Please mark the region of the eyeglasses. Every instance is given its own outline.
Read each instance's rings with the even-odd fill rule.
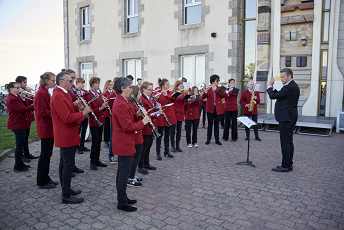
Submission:
[[[12,88],[20,89],[20,87],[14,87]]]
[[[72,80],[62,80],[64,81],[68,81],[66,82],[72,83],[74,81]]]
[[[53,80],[49,79],[49,81],[56,82],[56,80]]]

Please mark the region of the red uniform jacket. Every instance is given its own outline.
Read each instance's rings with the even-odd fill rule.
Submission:
[[[195,99],[192,99],[190,103],[189,99],[185,104],[185,110],[186,108],[185,116],[185,120],[195,120],[200,119],[199,110],[199,103],[196,102]]]
[[[89,105],[91,109],[94,113],[99,121],[103,124],[105,124],[105,120],[104,111],[106,109],[105,107],[104,110],[99,110],[99,109],[102,105],[104,102],[99,92],[95,92],[98,96],[98,98],[93,101],[94,102],[89,103]],[[89,126],[92,127],[97,127],[98,125],[93,117],[94,116],[89,116]],[[88,102],[94,98],[95,96],[91,90],[90,91],[91,93],[86,96],[85,99]]]
[[[29,111],[28,114],[28,119],[31,124],[34,120],[35,122],[35,115],[33,111]],[[34,101],[29,99],[26,99],[26,104],[29,105],[33,105],[34,103]],[[26,97],[33,99],[34,99],[34,97],[28,96]]]
[[[114,101],[116,100],[114,99],[109,100],[108,102],[110,109],[112,109]],[[111,93],[108,98],[116,98],[117,94],[116,95],[115,91]]]
[[[146,111],[155,107],[156,106],[153,99],[149,100],[146,96],[145,94],[142,94],[140,98],[141,101]],[[146,124],[144,127],[143,132],[142,130],[143,135],[153,135],[149,126],[149,124]],[[157,119],[157,115],[155,116],[150,116],[151,119],[156,129],[157,123],[156,125]],[[151,114],[157,111],[154,109],[147,113]],[[162,116],[161,114],[160,116]]]
[[[244,90],[241,95],[241,97],[239,103],[244,107],[243,111],[243,114],[258,114],[257,106],[260,102],[260,99],[259,92],[257,91],[254,92],[257,97],[256,101],[257,103],[257,104],[256,103],[252,112],[250,112],[248,111],[248,107],[245,107],[247,103],[248,104],[249,104],[251,99],[251,92],[250,94],[249,90]]]
[[[163,110],[170,124],[173,125],[177,123],[177,121],[173,106],[166,106],[168,107],[164,107]],[[162,94],[161,93],[158,100],[157,98],[158,103],[160,103],[162,107],[163,106],[167,104],[169,104],[173,102],[172,100],[172,96],[173,92],[168,90],[167,92],[167,96],[165,96]],[[157,120],[157,126],[168,126],[166,121],[163,115],[160,115]],[[159,91],[155,93],[159,93],[161,91]]]
[[[53,123],[53,127],[55,146],[58,147],[63,148],[76,146],[80,144],[79,131],[78,127],[78,123],[84,120],[84,116],[82,112],[75,112],[75,108],[73,103],[69,96],[61,89],[57,87],[53,94],[51,98],[50,105],[52,119]]]
[[[214,96],[212,88],[211,87],[208,91],[203,94],[202,99],[203,99],[207,98],[206,107],[206,112],[209,113],[214,113]],[[215,91],[216,95],[216,111],[217,115],[220,115],[224,113],[224,107],[222,102],[222,98],[224,98],[224,94],[219,91],[219,87],[218,85]]]
[[[131,156],[136,153],[135,146],[135,131],[143,130],[144,126],[141,120],[136,122],[134,120],[135,111],[130,110],[129,104],[125,98],[121,95],[117,95],[116,99],[113,105],[112,112],[112,122],[113,126],[112,135],[112,144],[113,148],[112,150],[115,155],[124,156]]]
[[[11,93],[9,93],[6,100],[7,110],[9,114],[9,116],[7,122],[7,129],[29,129],[30,127],[30,123],[28,115],[28,111],[29,112],[34,110],[34,105],[26,105],[26,101],[25,103],[20,97],[15,95]]]
[[[224,93],[225,98],[225,102],[224,109],[226,111],[234,111],[238,110],[237,102],[237,98],[238,94],[237,93],[233,93],[233,91],[228,91]]]
[[[142,130],[137,130],[139,131],[135,131],[135,140],[134,138],[135,145],[139,145],[143,143],[144,139],[143,141]],[[142,119],[142,117],[137,117],[136,112],[137,114],[138,109],[139,108],[137,108],[131,103],[129,103],[130,110],[133,111],[134,115],[134,120],[135,122],[143,120]]]
[[[39,90],[36,92],[35,97],[35,101],[34,106],[35,110],[36,122],[37,137],[40,138],[52,138],[54,137],[53,132],[53,125],[51,116],[50,105],[50,97],[51,97],[48,91],[44,86],[40,86]]]
[[[110,97],[111,93],[109,91],[105,91],[107,92],[103,93],[104,97],[108,98],[106,99],[112,98]],[[107,108],[106,108],[104,112],[104,117],[108,117],[109,118],[111,117],[109,112]],[[113,100],[111,100],[109,101],[108,102],[110,109],[111,109],[113,104]],[[110,101],[111,101],[111,107],[110,105]]]
[[[72,101],[73,102],[75,102],[77,100],[77,96],[75,94],[73,90],[71,90],[67,92],[69,93],[68,94],[70,98]]]
[[[185,107],[184,109],[185,104],[184,100],[181,99],[184,97],[184,94],[181,94],[180,96],[176,98],[172,97],[172,101],[174,101],[174,105],[173,105],[177,121],[184,121],[184,111]]]

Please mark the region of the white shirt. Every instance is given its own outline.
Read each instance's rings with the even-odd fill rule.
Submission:
[[[65,88],[58,86],[56,86],[62,90],[64,91],[62,92],[66,92],[64,93],[68,94],[68,92]]]

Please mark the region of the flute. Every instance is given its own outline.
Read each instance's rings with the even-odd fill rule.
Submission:
[[[79,101],[81,101],[84,106],[85,106],[86,108],[87,104],[86,102],[75,88],[74,84],[72,87],[73,88],[71,88],[76,95]],[[91,116],[93,117],[96,122],[98,126],[99,127],[103,125],[97,118],[93,111],[91,111]]]
[[[99,89],[101,88],[98,89],[101,95],[104,102],[107,102],[107,97],[106,99],[104,95],[103,95],[101,90]],[[110,108],[111,107],[107,106],[108,111],[111,117],[112,117],[112,113]]]
[[[152,93],[152,97],[159,109],[162,110],[161,106],[159,104],[153,94]],[[163,115],[168,125],[168,127],[171,126],[170,122],[169,122],[167,117],[166,116],[164,112]]]

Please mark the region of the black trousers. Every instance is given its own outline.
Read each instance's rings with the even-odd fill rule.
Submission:
[[[199,112],[200,118],[202,114],[202,120],[203,124],[202,122],[203,125],[201,126],[205,126],[206,113],[205,110],[206,112],[206,107],[204,106],[205,107],[199,106]]]
[[[153,135],[143,135],[144,142],[143,143],[142,154],[138,164],[138,168],[144,168],[146,166],[150,165],[149,159],[150,151],[153,141]]]
[[[293,142],[293,132],[295,127],[295,123],[293,122],[279,122],[280,139],[282,152],[282,167],[287,168],[291,167],[293,164],[294,147]]]
[[[127,181],[129,177],[132,163],[132,160],[133,156],[118,156],[118,167],[116,181],[117,196],[118,202],[118,206],[126,206],[128,205],[127,198],[126,190],[127,186]]]
[[[179,146],[181,138],[181,134],[182,124],[184,122],[180,121],[176,121],[178,122],[170,127],[171,131],[171,145],[175,147],[175,139],[176,141],[177,146]],[[174,138],[176,135],[176,139]]]
[[[75,154],[77,146],[72,146],[74,147],[60,148],[60,154],[59,175],[60,181],[62,188],[62,194],[63,198],[69,198],[71,194],[71,186],[72,170],[74,169],[75,161]]]
[[[85,117],[85,120],[81,122],[79,127],[80,131],[80,142],[81,140],[80,147],[81,149],[85,147],[84,146],[86,131],[88,126],[88,117]]]
[[[157,153],[160,153],[161,144],[161,140],[165,131],[164,142],[164,146],[165,146],[164,150],[165,152],[169,151],[169,139],[170,131],[170,127],[166,126],[158,126],[158,133],[162,134],[161,135],[160,137],[156,138],[156,149]]]
[[[223,139],[228,140],[229,138],[229,129],[231,122],[232,124],[231,139],[235,141],[236,140],[238,139],[237,122],[238,110],[234,110],[236,111],[225,111],[224,115],[225,121],[225,125],[223,135]]]
[[[50,163],[50,159],[52,155],[53,150],[54,138],[42,138],[41,141],[41,152],[40,157],[38,162],[37,173],[37,185],[39,186],[43,186],[47,184],[51,179],[49,176]]]
[[[109,117],[105,117],[104,132],[104,142],[108,143],[110,140],[110,119]]]
[[[100,153],[100,147],[102,139],[103,127],[103,126],[98,127],[96,126],[90,126],[90,129],[92,137],[92,142],[90,156],[90,162],[91,164],[95,164],[99,161]]]
[[[27,130],[25,129],[13,129],[12,131],[14,132],[15,136],[16,145],[15,150],[15,166],[19,166],[23,164],[22,160],[24,147],[25,143],[26,134]]]
[[[219,141],[219,124],[223,116],[223,114],[219,115],[216,114],[216,108],[214,105],[214,113],[207,113],[208,120],[207,137],[207,141],[210,141],[212,137],[212,130],[214,124],[214,132],[215,140],[218,141]]]
[[[199,119],[195,119],[197,120],[185,120],[186,128],[186,138],[187,144],[193,144],[197,143],[197,130],[199,123]],[[191,140],[191,127],[192,129],[192,143]]]
[[[255,122],[257,123],[258,114],[244,114],[244,116],[246,116],[250,118]],[[254,133],[256,138],[259,137],[258,132],[258,127],[256,124],[254,127]],[[246,136],[248,136],[250,129],[246,127],[245,126]]]
[[[30,153],[28,145],[28,140],[30,133],[30,128],[28,129],[26,129],[25,139],[23,153],[24,156],[28,156]],[[31,124],[30,125],[31,127]]]
[[[139,162],[141,158],[142,154],[142,152],[143,144],[139,144],[141,145],[135,145],[136,152],[133,156],[132,160],[130,176],[129,177],[130,179],[134,179],[136,170]]]

